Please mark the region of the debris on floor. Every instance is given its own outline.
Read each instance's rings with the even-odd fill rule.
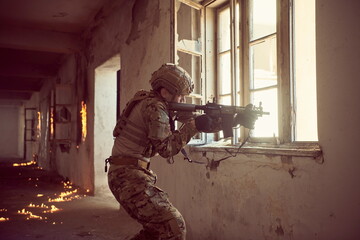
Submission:
[[[88,196],[86,190],[82,190],[72,185],[73,184],[54,173],[49,172],[37,167],[36,163],[16,163],[9,161],[0,161],[0,231],[2,240],[12,240],[25,239],[29,240],[38,239],[89,239],[93,240],[108,239],[128,239],[136,233],[140,229],[140,225],[130,218],[119,206],[115,199],[111,195],[97,196]]]

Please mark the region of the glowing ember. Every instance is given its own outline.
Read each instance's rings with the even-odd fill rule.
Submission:
[[[50,207],[42,203],[41,205],[36,205],[32,203],[31,202],[28,206],[28,207],[39,208],[48,208]]]
[[[60,210],[60,209],[53,205],[52,204],[49,210],[46,210],[42,212],[44,213],[53,213]]]
[[[3,221],[9,221],[9,218],[0,217],[0,222]]]
[[[64,188],[67,189],[71,189],[74,187],[71,185],[72,183],[68,181],[69,182],[63,182]]]
[[[21,210],[18,210],[17,213],[21,215],[25,215],[26,220],[30,220],[34,219],[38,220],[42,220],[47,223],[52,224],[63,224],[63,222],[54,222],[49,220],[46,214],[52,214],[56,212],[63,210],[58,208],[54,205],[50,204],[47,205],[43,203],[37,204],[31,203]],[[64,186],[65,191],[60,193],[59,195],[55,194],[56,198],[55,199],[49,198],[47,202],[60,202],[71,201],[75,199],[79,199],[83,196],[78,195],[78,189],[73,189],[72,183],[69,181],[65,181],[67,182],[62,182]],[[0,221],[8,221],[10,218],[0,217]],[[37,194],[37,198],[45,195],[41,193]],[[6,212],[8,209],[2,208],[0,212]],[[28,178],[28,180],[40,180],[37,178]]]
[[[28,166],[36,164],[36,161],[33,160],[29,162],[19,163],[14,163],[13,166]],[[31,179],[32,178],[28,179],[31,180]]]
[[[47,201],[52,202],[61,202],[70,201],[74,199],[79,199],[80,197],[79,195],[71,196],[69,196],[75,193],[77,193],[77,189],[76,189],[72,191],[61,192],[59,197],[54,199],[51,199],[51,198]]]
[[[86,105],[83,100],[81,103],[81,107],[82,106],[80,113],[81,115],[82,131],[82,141],[85,141],[87,134],[87,110]]]
[[[46,217],[39,216],[34,214],[31,212],[24,209],[20,210],[22,211],[18,210],[18,213],[23,215],[27,215],[27,216],[26,220],[35,219],[40,219],[38,220],[47,219]]]

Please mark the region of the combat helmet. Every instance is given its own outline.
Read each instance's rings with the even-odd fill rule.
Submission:
[[[153,73],[151,78],[149,82],[150,82],[153,90],[156,90],[162,87],[166,88],[171,94],[188,95],[193,91],[194,85],[190,76],[184,69],[179,66],[172,63],[166,63],[161,66],[158,70]]]

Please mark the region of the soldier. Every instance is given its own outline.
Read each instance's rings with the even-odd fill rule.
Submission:
[[[115,139],[111,157],[106,160],[110,163],[108,175],[109,186],[116,199],[132,218],[136,219],[144,227],[132,240],[143,240],[161,239],[181,240],[185,239],[186,231],[185,222],[179,211],[171,204],[166,193],[155,185],[157,175],[149,169],[150,158],[157,154],[165,158],[170,158],[178,153],[198,131],[196,128],[194,119],[188,119],[179,130],[174,130],[172,119],[167,108],[167,102],[184,102],[184,97],[193,91],[193,84],[190,76],[185,70],[176,65],[168,63],[163,65],[152,74],[150,81],[152,91],[139,91],[127,104],[113,132]]]

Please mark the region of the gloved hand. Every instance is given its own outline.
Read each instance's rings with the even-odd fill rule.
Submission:
[[[214,133],[219,131],[222,130],[221,127],[221,119],[219,118],[212,117],[208,115],[204,114],[205,115],[201,115],[195,118],[195,124],[198,131],[208,133]]]
[[[256,114],[252,111],[253,107],[253,104],[249,104],[245,107],[245,111],[242,112],[237,114],[234,119],[234,126],[238,125],[239,124],[249,129],[254,129],[255,122],[258,118]]]

